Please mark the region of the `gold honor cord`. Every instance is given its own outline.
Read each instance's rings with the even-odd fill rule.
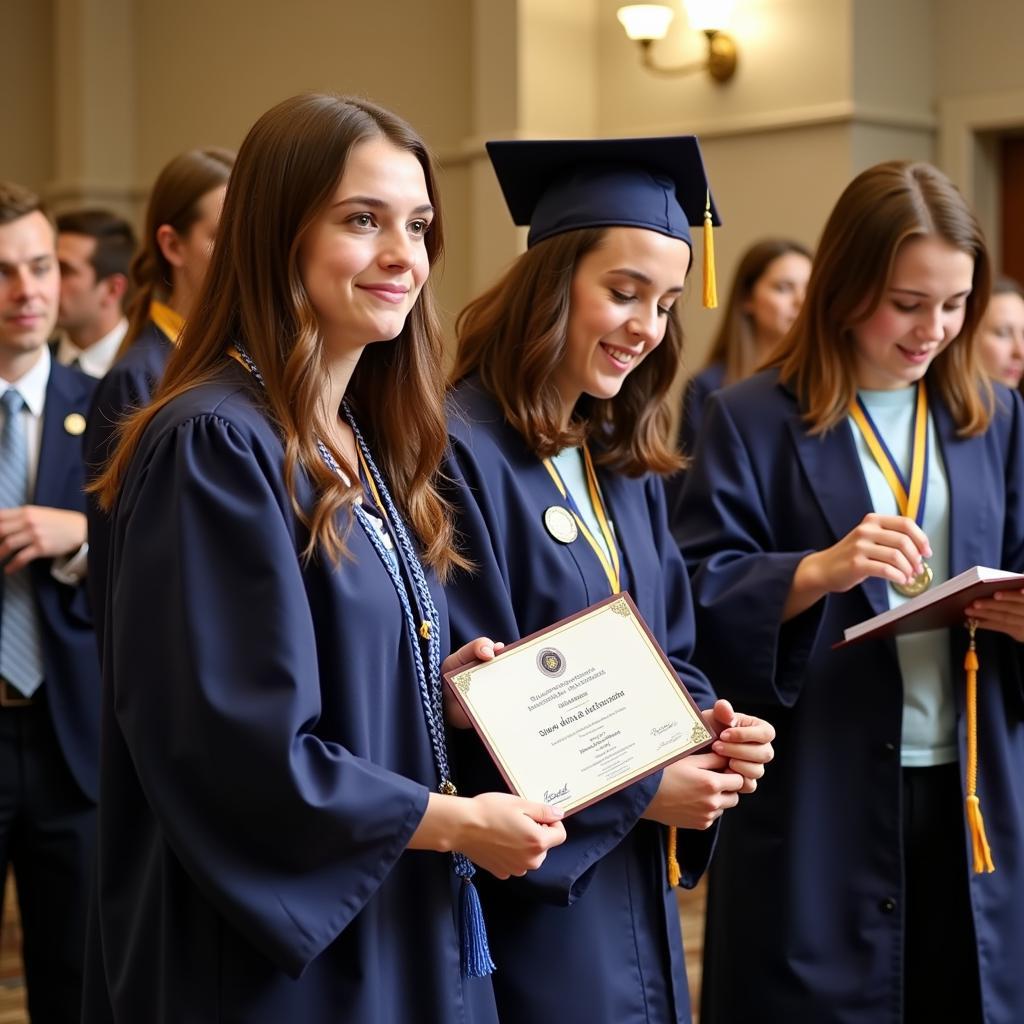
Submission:
[[[149,309],[149,317],[172,344],[176,346],[185,324],[184,318],[169,306],[157,300],[152,300]]]
[[[870,451],[896,499],[900,514],[915,521],[919,526],[923,526],[925,488],[928,460],[928,402],[926,388],[923,379],[918,382],[915,410],[910,482],[908,488],[896,463],[859,398],[851,404],[849,414],[860,431]],[[921,573],[908,584],[893,584],[894,589],[903,596],[914,597],[928,589],[933,579],[930,567],[925,562]]]
[[[611,561],[583,521],[557,469],[551,459],[544,459],[543,463],[563,499],[569,502],[571,512],[579,529],[601,563],[613,593],[621,592],[621,566],[616,545],[598,483],[596,472],[588,447],[584,445],[583,452],[589,496],[603,536],[608,546]],[[677,887],[681,880],[681,871],[677,854],[677,828],[668,825],[666,856],[667,877],[671,887]]]
[[[588,448],[584,445],[583,450],[586,469],[588,491],[601,532],[608,546],[607,553],[600,545],[579,514],[557,469],[551,459],[544,459],[543,463],[563,499],[570,503],[570,511],[577,524],[578,528],[594,552],[604,571],[612,593],[619,593],[621,589],[621,570],[617,547],[612,533]]]

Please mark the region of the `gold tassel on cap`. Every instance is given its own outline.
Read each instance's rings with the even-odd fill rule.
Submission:
[[[703,308],[714,309],[718,306],[713,234],[712,214],[710,204],[709,190],[706,194],[706,206],[704,214],[703,235]]]
[[[975,873],[992,873],[995,868],[985,830],[979,799],[976,793],[978,764],[977,743],[977,674],[979,666],[975,642],[976,622],[968,619],[969,646],[965,656],[967,733],[966,812],[971,835],[973,854],[973,869]]]
[[[666,858],[668,879],[670,887],[674,888],[678,886],[681,880],[681,869],[677,857],[677,829],[670,825],[668,829],[668,834]]]

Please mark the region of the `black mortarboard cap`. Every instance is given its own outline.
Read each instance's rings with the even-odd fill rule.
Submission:
[[[488,141],[487,149],[515,224],[529,226],[528,246],[566,231],[592,227],[627,226],[645,228],[692,243],[688,225],[703,225],[707,209],[715,226],[721,223],[711,196],[696,136],[582,140]]]

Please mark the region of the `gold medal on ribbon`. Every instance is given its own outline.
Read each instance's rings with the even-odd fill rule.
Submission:
[[[897,463],[860,398],[856,399],[850,408],[850,415],[859,430],[895,497],[901,515],[912,519],[923,528],[929,453],[928,438],[928,402],[925,384],[923,379],[918,381],[915,409],[910,481],[908,486]],[[933,573],[930,567],[922,560],[922,571],[906,584],[890,583],[897,593],[909,598],[915,597],[925,592],[933,582]]]

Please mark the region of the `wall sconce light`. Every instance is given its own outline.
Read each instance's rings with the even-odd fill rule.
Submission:
[[[685,0],[690,26],[704,32],[707,40],[708,56],[706,61],[670,66],[662,66],[655,63],[651,51],[652,42],[665,38],[674,15],[672,8],[664,4],[634,4],[618,8],[617,17],[629,38],[641,44],[643,66],[657,74],[675,76],[706,70],[716,82],[724,83],[734,75],[739,57],[735,40],[721,29],[726,22],[731,4],[725,0]]]

